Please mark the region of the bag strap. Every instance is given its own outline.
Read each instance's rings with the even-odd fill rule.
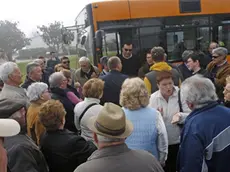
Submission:
[[[81,121],[81,119],[82,119],[84,115],[90,107],[95,106],[93,105],[97,105],[97,103],[93,103],[87,106],[79,117],[79,125]]]
[[[181,98],[180,89],[178,92],[178,101],[180,112],[183,112],[182,101],[181,103]]]

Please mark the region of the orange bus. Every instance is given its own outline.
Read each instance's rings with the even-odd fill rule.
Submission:
[[[77,48],[80,56],[85,55],[93,58],[94,63],[97,65],[101,56],[121,54],[122,44],[128,41],[132,41],[134,48],[134,52],[133,53],[138,55],[144,59],[144,55],[146,50],[155,46],[160,46],[164,47],[168,55],[168,60],[173,62],[180,61],[182,52],[186,49],[198,49],[207,52],[208,46],[211,41],[221,42],[224,46],[230,50],[230,0],[220,0],[216,1],[212,0],[110,0],[106,0],[101,2],[96,2],[89,4],[80,12],[75,21],[77,29]],[[178,44],[182,45],[184,46],[178,46]]]

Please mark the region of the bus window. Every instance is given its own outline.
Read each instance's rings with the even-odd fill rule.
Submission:
[[[106,50],[106,55],[109,56],[113,56],[117,54],[117,46],[116,33],[107,33],[105,34]]]
[[[224,43],[224,45],[229,51],[230,49],[230,25],[227,25],[223,26],[219,26],[218,29],[218,35],[219,43],[222,43],[220,42]]]
[[[208,27],[200,27],[199,29],[198,27],[197,36],[198,41],[197,39],[197,41],[199,45],[198,46],[200,47],[196,47],[203,52],[207,52],[208,47],[210,42],[211,42],[210,37],[210,28]]]

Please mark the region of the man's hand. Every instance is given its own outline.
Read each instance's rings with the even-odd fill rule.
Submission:
[[[178,113],[176,113],[173,117],[171,122],[172,124],[176,124],[180,121],[181,117],[181,115],[178,111]]]

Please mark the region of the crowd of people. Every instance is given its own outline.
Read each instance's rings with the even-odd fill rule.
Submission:
[[[226,48],[219,47],[217,43],[211,42],[208,55],[198,51],[186,50],[182,55],[183,63],[178,66],[168,63],[166,51],[161,47],[154,47],[146,53],[146,63],[141,66],[140,59],[133,54],[133,45],[129,43],[124,44],[121,55],[101,58],[102,71],[92,64],[88,57],[81,57],[78,61],[80,69],[70,69],[70,59],[66,57],[58,58],[55,52],[51,52],[49,58],[41,57],[27,64],[25,80],[22,81],[23,76],[17,64],[13,62],[4,62],[0,67],[1,90],[0,95],[0,172],[7,172],[93,172],[105,171],[160,172],[194,172],[207,171],[224,172],[230,171],[228,160],[230,156],[230,103],[230,65],[227,61],[228,52]]]

